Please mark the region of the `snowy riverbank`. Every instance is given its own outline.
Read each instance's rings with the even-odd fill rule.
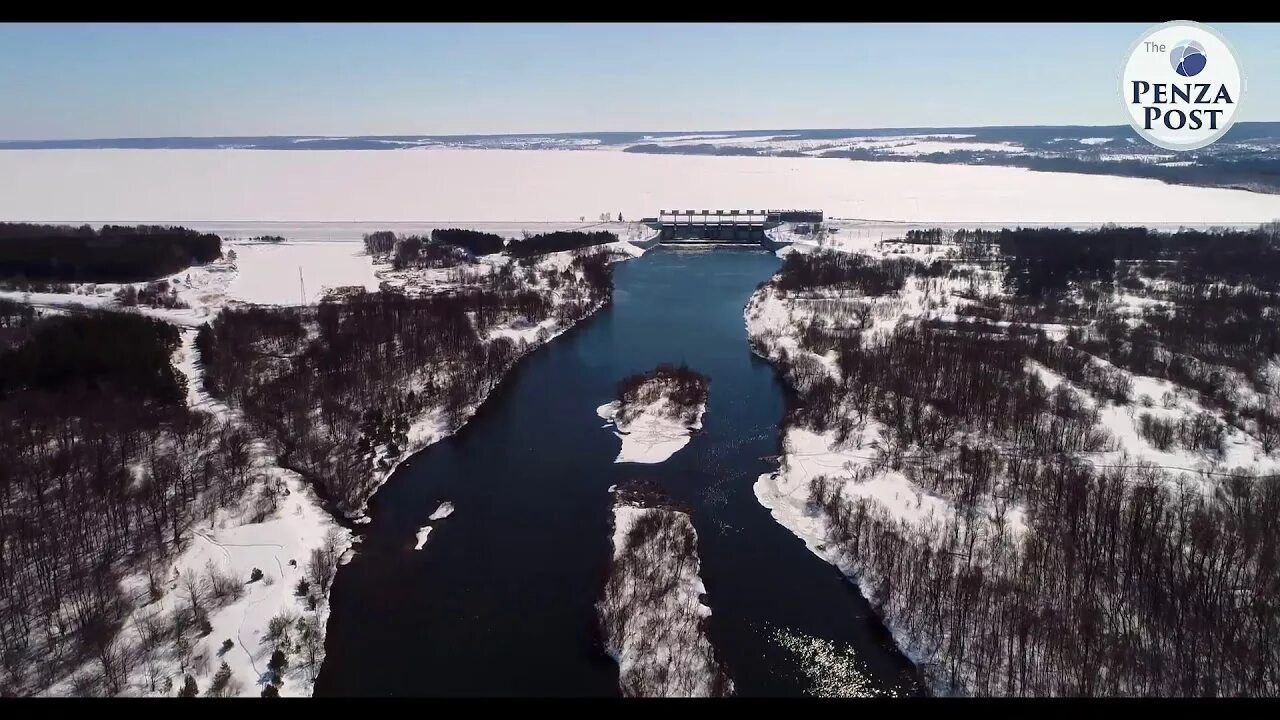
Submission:
[[[136,602],[112,647],[120,653],[124,695],[175,695],[187,685],[200,695],[257,696],[271,689],[282,695],[308,695],[323,663],[329,592],[339,564],[349,559],[355,537],[338,523],[302,475],[281,467],[266,439],[249,436],[247,450],[248,472],[253,479],[244,495],[183,533],[181,548],[160,567],[134,573],[122,580],[123,594]],[[181,308],[123,306],[116,296],[126,284],[81,284],[66,293],[3,292],[2,297],[61,312],[77,306],[121,312],[136,312],[180,326],[183,339],[171,361],[187,380],[186,402],[192,411],[205,413],[241,432],[250,427],[239,411],[210,396],[204,385],[204,367],[195,344],[196,330],[227,307],[250,304],[279,305],[314,304],[334,288],[356,286],[374,290],[382,280],[378,266],[354,243],[289,243],[276,244],[226,243],[224,259],[164,277]],[[450,428],[445,423],[442,408],[433,408],[413,421],[409,443],[395,462],[372,470],[379,484],[416,451],[460,428],[483,402],[487,393],[472,402]],[[516,322],[488,329],[487,339],[509,338],[527,353],[567,331],[575,323],[550,320],[530,327]],[[92,662],[45,687],[47,695],[77,694],[75,687],[94,671]],[[533,265],[569,272],[573,253],[557,253],[539,258]],[[622,240],[604,248],[615,261],[641,255],[642,249]],[[431,527],[451,515],[452,504],[443,504],[420,533],[418,547],[425,545]],[[491,270],[504,263],[505,258],[481,265]],[[421,283],[418,291],[432,293],[431,283]],[[553,294],[553,304],[574,299]]]
[[[386,463],[376,462],[370,470],[376,488],[385,483],[401,464],[423,449],[459,431],[486,401],[496,384],[462,407],[457,416],[457,422],[451,425],[443,407],[432,408],[410,420],[406,444],[395,459]],[[536,324],[531,324],[518,319],[490,328],[486,337],[487,343],[503,337],[517,343],[521,357],[552,341],[604,307],[605,301],[594,303],[578,321],[562,321],[554,315]],[[427,295],[458,289],[458,277],[465,277],[456,269],[393,270],[389,261],[375,261],[375,274],[381,282],[413,295]],[[505,256],[493,256],[465,269],[471,283],[478,283],[513,261]],[[554,269],[563,272],[571,272],[571,260],[579,251],[565,251],[540,256],[532,266],[535,272]],[[645,250],[626,241],[620,241],[603,246],[611,261],[616,262],[642,256]],[[550,292],[552,309],[576,300],[561,289]],[[369,521],[362,507],[352,518],[360,525]],[[425,543],[426,532],[418,540]]]

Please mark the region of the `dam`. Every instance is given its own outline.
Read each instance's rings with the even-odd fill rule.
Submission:
[[[793,223],[805,228],[820,225],[824,213],[820,210],[774,210],[756,209],[705,210],[660,210],[658,216],[641,220],[659,231],[659,242],[666,244],[771,244],[765,231],[785,223]]]

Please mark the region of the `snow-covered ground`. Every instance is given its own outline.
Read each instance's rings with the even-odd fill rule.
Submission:
[[[1083,459],[1098,467],[1121,466],[1148,462],[1170,472],[1168,479],[1195,482],[1206,495],[1212,495],[1219,485],[1216,478],[1230,470],[1239,470],[1257,475],[1280,474],[1280,458],[1265,451],[1260,440],[1226,422],[1222,411],[1201,404],[1192,393],[1167,380],[1124,372],[1133,382],[1134,403],[1120,404],[1100,400],[1087,389],[1074,384],[1039,363],[1029,362],[1030,367],[1050,389],[1064,383],[1099,411],[1100,422],[1113,439],[1113,449],[1087,455]],[[1139,431],[1141,415],[1147,414],[1162,420],[1177,421],[1190,418],[1205,412],[1220,423],[1224,433],[1223,455],[1208,451],[1194,451],[1175,445],[1166,451],[1156,448]],[[1097,364],[1113,368],[1111,364],[1099,358],[1093,358]],[[1144,397],[1152,403],[1146,407]]]
[[[324,295],[326,290],[346,286],[358,286],[374,292],[379,287],[372,263],[361,243],[285,242],[276,244],[255,243],[229,245],[235,253],[239,271],[228,292],[232,299],[248,303],[281,305],[316,304]]]
[[[598,606],[609,652],[617,662],[624,696],[699,697],[731,694],[733,683],[724,677],[705,632],[704,621],[712,610],[700,601],[706,590],[699,574],[700,564],[696,548],[696,532],[688,513],[667,507],[648,507],[622,499],[614,487],[613,524],[613,560],[605,594]],[[658,531],[639,541],[629,537],[638,522],[650,515],[662,516]]]
[[[670,416],[666,411],[666,400],[664,399],[641,412],[632,422],[618,423],[616,419],[619,403],[615,401],[599,406],[596,413],[607,422],[606,427],[613,425],[615,434],[623,444],[614,463],[630,462],[648,464],[662,463],[690,442],[692,432],[700,428],[705,405],[698,412],[698,419],[694,424],[688,425]]]
[[[130,310],[188,327],[196,327],[211,320],[227,302],[274,305],[316,304],[331,289],[347,286],[358,286],[375,292],[380,286],[372,262],[359,242],[287,242],[277,244],[223,242],[223,259],[203,265],[193,266],[163,279],[176,289],[178,300],[189,307],[172,309],[138,306]],[[25,293],[17,291],[0,291],[0,297],[42,307],[78,306],[105,309],[124,309],[114,296],[126,283],[83,283],[74,286],[71,293]],[[139,288],[149,283],[140,282],[127,284]]]
[[[662,208],[818,207],[835,217],[914,221],[1042,223],[1081,222],[1264,222],[1280,217],[1280,196],[1234,190],[1168,185],[1155,180],[1060,173],[1040,173],[1017,168],[805,158],[660,155],[616,151],[488,150],[437,148],[411,151],[129,150],[11,150],[0,153],[0,219],[35,221],[287,221],[480,222],[545,221],[564,222],[622,212],[626,218],[653,216]]]
[[[669,400],[664,398],[646,407],[629,422],[619,422],[617,416],[621,402],[615,401],[597,407],[597,414],[614,428],[614,434],[621,440],[622,446],[614,463],[629,462],[647,464],[661,463],[688,444],[693,433],[701,428],[706,406],[703,402],[696,411],[696,420],[692,423],[687,423],[673,416],[668,407]]]
[[[193,266],[161,279],[173,288],[179,303],[186,306],[173,308],[123,307],[116,298],[116,293],[128,285],[141,289],[148,282],[130,283],[84,283],[73,285],[70,292],[60,293],[0,290],[0,297],[37,307],[50,308],[69,308],[74,307],[135,312],[186,327],[196,327],[210,320],[228,299],[228,291],[238,274],[238,265],[226,255],[222,259],[202,265]],[[224,246],[224,253],[235,248]]]
[[[149,582],[145,570],[129,575],[122,583],[126,596],[139,601],[122,628],[119,643],[134,650],[143,646],[147,626],[165,627],[176,610],[192,606],[193,588],[212,630],[200,637],[187,630],[190,652],[183,658],[168,641],[160,643],[134,663],[122,694],[131,696],[174,695],[183,684],[185,675],[194,678],[202,695],[223,661],[232,673],[225,694],[257,697],[272,678],[266,666],[273,652],[285,648],[290,661],[278,689],[281,696],[309,696],[324,653],[322,636],[328,615],[328,590],[311,581],[309,593],[319,600],[313,608],[298,593],[298,582],[308,578],[313,551],[324,548],[331,552],[326,562],[343,563],[353,542],[350,532],[340,527],[326,511],[312,489],[298,474],[280,467],[264,442],[255,439],[250,446],[251,487],[234,506],[218,510],[211,522],[194,525],[184,540],[185,546],[162,573],[162,596],[146,603]],[[223,421],[239,422],[239,413],[212,397],[204,389],[194,329],[185,329],[172,361],[187,379],[187,403],[192,410],[207,413]],[[240,587],[237,594],[215,601],[212,590],[215,574]],[[71,695],[74,672],[45,690],[51,696]],[[282,634],[272,638],[269,626],[274,617],[289,620]],[[305,637],[322,638],[308,652]]]
[[[281,643],[269,638],[269,623],[279,615],[295,619],[290,632],[297,636],[296,619],[310,615],[322,631],[328,616],[327,589],[323,592],[312,583],[312,594],[325,596],[314,612],[308,612],[305,599],[296,595],[297,583],[306,577],[312,550],[322,547],[332,532],[340,558],[351,544],[350,533],[340,528],[322,507],[307,483],[298,474],[276,467],[260,443],[254,446],[255,470],[263,475],[245,496],[246,507],[269,486],[283,495],[273,516],[261,522],[253,522],[251,507],[220,513],[211,525],[194,527],[186,550],[174,560],[163,598],[134,612],[122,633],[135,638],[137,625],[144,618],[159,617],[190,601],[181,577],[190,571],[204,578],[212,568],[244,585],[243,596],[208,613],[212,632],[193,642],[193,656],[205,656],[209,661],[207,673],[189,669],[203,693],[220,661],[225,661],[233,673],[233,695],[257,697],[268,680],[267,661]],[[149,689],[149,667],[142,666],[132,674],[128,695],[171,695],[182,682],[178,657],[156,657],[160,677],[172,677],[175,690]],[[295,651],[279,691],[282,696],[309,696],[319,665],[307,666]],[[135,596],[146,592],[145,577],[135,577],[131,590]],[[225,639],[231,639],[235,646],[224,653],[219,649]],[[250,582],[254,569],[262,571],[261,579]],[[63,695],[55,685],[50,694]]]

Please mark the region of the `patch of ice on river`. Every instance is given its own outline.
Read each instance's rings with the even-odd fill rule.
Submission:
[[[771,634],[773,641],[793,654],[801,671],[810,682],[809,695],[821,697],[852,697],[859,698],[882,697],[898,697],[897,688],[883,689],[878,687],[852,647],[790,630],[774,629]]]

